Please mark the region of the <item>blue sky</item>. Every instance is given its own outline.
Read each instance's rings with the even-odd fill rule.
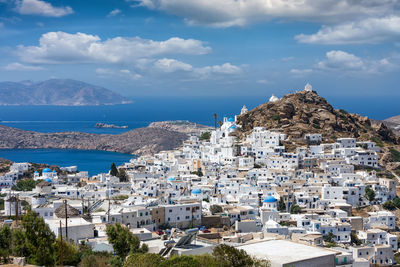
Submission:
[[[103,86],[129,96],[265,96],[273,93],[279,96],[302,88],[307,81],[321,94],[328,97],[352,97],[361,96],[399,97],[400,31],[400,17],[398,0],[182,0],[54,0],[0,0],[0,81],[43,80],[53,78],[71,78]]]

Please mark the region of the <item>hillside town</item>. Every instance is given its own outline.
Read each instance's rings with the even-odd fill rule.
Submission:
[[[268,260],[272,266],[390,266],[396,264],[395,256],[398,251],[399,238],[397,210],[400,206],[400,200],[397,196],[398,175],[386,171],[379,161],[380,147],[376,142],[357,139],[351,136],[338,138],[333,142],[326,142],[326,138],[322,133],[310,132],[295,141],[296,147],[284,145],[293,143],[293,138],[279,129],[268,129],[264,127],[255,127],[242,138],[237,134],[241,127],[237,117],[249,112],[244,105],[237,116],[224,117],[220,126],[210,130],[204,129],[198,134],[192,133],[179,149],[134,157],[128,162],[105,173],[92,176],[74,166],[57,170],[49,168],[34,169],[31,163],[13,163],[7,172],[0,177],[0,193],[4,201],[4,208],[1,212],[1,224],[13,226],[29,207],[44,220],[56,237],[62,237],[76,244],[85,243],[96,251],[113,251],[113,246],[108,242],[106,231],[107,225],[121,224],[148,246],[148,251],[166,258],[176,255],[198,255],[212,252],[217,245],[224,244],[242,249],[255,258]],[[33,190],[17,191],[15,187],[25,173],[30,171],[34,182]],[[308,83],[302,93],[310,93],[314,90]],[[273,95],[268,101],[274,102],[280,99]]]

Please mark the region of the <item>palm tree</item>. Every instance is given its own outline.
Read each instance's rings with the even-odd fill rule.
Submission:
[[[215,128],[217,128],[217,115],[215,112],[213,115],[215,124]]]

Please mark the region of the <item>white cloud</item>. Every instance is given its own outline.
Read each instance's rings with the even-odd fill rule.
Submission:
[[[39,66],[34,66],[24,65],[20,63],[16,62],[9,64],[2,69],[4,69],[8,71],[37,71],[44,70],[44,68]]]
[[[386,58],[378,60],[371,60],[363,59],[352,54],[339,50],[333,50],[326,53],[326,58],[323,60],[318,62],[316,66],[317,69],[325,71],[333,71],[344,72],[342,74],[359,72],[360,73],[378,73],[393,70],[395,66],[390,60]]]
[[[219,75],[233,75],[242,73],[242,68],[238,66],[234,65],[230,63],[225,63],[221,65],[217,65],[201,67],[194,67],[191,65],[174,59],[164,58],[154,62],[154,66],[156,70],[167,73],[177,72],[179,71],[187,73],[191,76],[195,78],[202,79],[210,78]]]
[[[200,55],[209,53],[212,50],[201,41],[193,39],[185,39],[174,37],[164,41],[155,41],[138,37],[129,38],[123,37],[117,37],[102,41],[99,36],[82,33],[71,34],[63,32],[49,32],[42,35],[39,41],[39,46],[18,46],[17,52],[19,56],[24,62],[37,63],[93,63],[97,62],[110,63],[133,63],[142,59],[163,55],[172,54],[179,54]]]
[[[323,26],[317,33],[309,35],[301,34],[296,36],[295,39],[302,43],[321,44],[362,44],[366,43],[375,44],[393,40],[400,40],[400,16],[387,16],[389,17],[377,18],[368,18],[360,21],[344,23],[334,26]]]
[[[164,58],[157,60],[154,64],[154,66],[158,69],[164,72],[187,71],[192,71],[193,69],[193,67],[189,64],[173,59]]]
[[[113,17],[121,13],[122,11],[119,9],[115,9],[111,11],[107,16],[108,17]]]
[[[231,63],[225,63],[221,65],[208,66],[200,68],[195,70],[197,74],[201,75],[202,76],[206,76],[214,73],[215,74],[239,74],[243,71],[242,70],[239,66],[232,65]]]
[[[134,73],[127,69],[114,70],[105,68],[97,68],[96,71],[96,73],[102,76],[114,76],[131,79],[132,80],[136,80],[141,78],[142,77],[140,74]]]
[[[314,71],[311,69],[291,69],[290,72],[292,74],[295,76],[305,76],[312,73]]]
[[[38,15],[50,17],[60,17],[68,15],[73,13],[74,12],[72,8],[68,6],[62,7],[55,7],[51,5],[51,4],[44,1],[38,0],[17,0],[16,2],[16,6],[15,10],[19,13],[25,15]]]
[[[398,0],[322,0],[222,0],[129,0],[138,4],[146,7],[150,9],[160,10],[167,13],[183,17],[190,24],[202,24],[217,27],[222,27],[241,26],[260,21],[266,21],[277,19],[303,21],[312,21],[334,23],[374,16],[379,16],[392,13],[398,6]]]

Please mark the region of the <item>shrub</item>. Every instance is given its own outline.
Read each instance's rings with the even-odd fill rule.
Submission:
[[[393,148],[390,148],[389,151],[390,151],[392,160],[390,161],[395,162],[399,162],[400,160],[400,152],[397,150]]]
[[[141,254],[135,253],[137,254],[133,254],[128,257],[124,264],[124,267],[129,267],[133,266],[138,267],[158,267],[165,259],[161,256],[157,254],[151,253]]]
[[[211,136],[211,133],[209,132],[205,132],[200,135],[200,140],[209,141]]]
[[[388,210],[392,210],[396,209],[396,207],[394,203],[392,202],[394,201],[389,201],[391,200],[387,201],[383,204],[383,208]]]

